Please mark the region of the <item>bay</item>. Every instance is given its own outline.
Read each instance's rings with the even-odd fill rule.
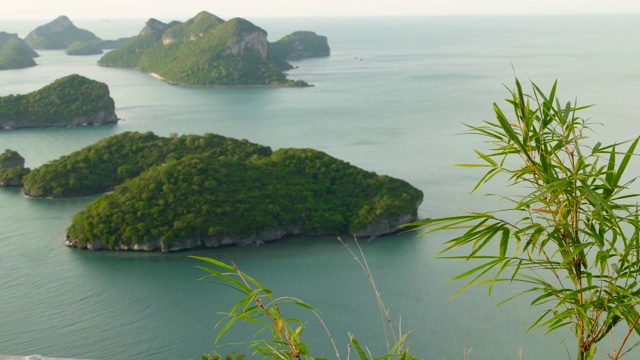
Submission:
[[[424,217],[453,215],[461,209],[482,209],[495,206],[493,199],[469,194],[479,173],[451,166],[474,159],[473,149],[485,146],[477,139],[465,136],[463,123],[475,124],[492,117],[492,104],[509,96],[502,84],[512,85],[514,73],[524,81],[530,78],[546,89],[558,78],[560,98],[596,105],[584,114],[603,125],[589,136],[602,141],[622,140],[638,134],[640,127],[635,118],[635,94],[640,93],[639,45],[640,23],[639,15],[353,18],[258,18],[250,20],[267,30],[271,41],[295,30],[312,30],[329,37],[332,56],[295,62],[290,76],[316,85],[305,89],[259,88],[224,88],[196,89],[171,86],[138,71],[96,67],[99,56],[68,57],[61,51],[41,51],[35,68],[0,72],[0,95],[33,91],[66,74],[77,73],[109,84],[121,121],[118,126],[0,131],[0,149],[10,148],[21,152],[29,167],[36,167],[111,135],[126,131],[152,131],[161,135],[212,132],[279,148],[316,148],[363,168],[407,180],[426,194],[419,213]],[[84,252],[64,248],[64,235],[73,215],[95,197],[51,201],[24,198],[19,189],[0,189],[0,354],[42,354],[47,356],[101,359],[191,359],[215,349],[215,324],[238,298],[228,288],[198,279],[204,274],[187,255],[203,255],[234,262],[279,294],[301,298],[320,309],[341,350],[346,349],[349,330],[379,354],[385,346],[375,298],[366,278],[346,250],[333,238],[293,238],[255,248],[229,248],[172,254]],[[565,332],[526,334],[520,323],[535,313],[523,300],[494,308],[495,304],[519,287],[503,285],[488,299],[485,289],[474,289],[451,301],[447,300],[462,284],[444,282],[469,265],[434,258],[446,235],[417,238],[411,233],[378,238],[362,244],[383,299],[405,330],[416,329],[411,336],[413,353],[425,359],[462,359],[464,348],[472,348],[469,359],[516,358],[521,348],[525,359],[566,359],[563,339],[572,350],[571,336]],[[145,20],[71,20],[107,39],[135,35]],[[333,356],[321,327],[309,316],[308,335],[318,356]],[[26,35],[39,21],[0,21],[0,30]],[[235,342],[252,337],[252,329],[241,327],[222,342]],[[217,350],[222,353],[239,348],[224,347]]]

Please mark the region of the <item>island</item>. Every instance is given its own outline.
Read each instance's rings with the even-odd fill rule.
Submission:
[[[74,74],[56,80],[52,83],[36,91],[22,95],[11,95],[0,97],[0,129],[32,128],[37,127],[62,127],[96,125],[109,125],[116,124],[118,119],[115,113],[115,102],[110,96],[109,89],[106,84]]]
[[[286,60],[299,60],[312,57],[322,57],[330,55],[330,50],[327,38],[310,31],[297,31],[282,38],[274,43],[270,44],[270,50],[279,53],[279,55]]]
[[[365,237],[373,237],[396,231],[401,225],[414,221],[423,196],[422,192],[404,181],[361,169],[320,151],[311,149],[280,149],[273,152],[269,147],[213,134],[160,137],[152,133],[125,132],[105,139],[33,170],[23,180],[26,195],[62,197],[108,191],[89,204],[85,210],[75,215],[68,230],[67,244],[72,247],[96,250],[137,250],[169,252],[199,247],[215,247],[225,245],[251,245],[279,239],[288,235],[328,235],[349,234]]]
[[[104,53],[103,49],[99,46],[103,43],[95,41],[91,42],[81,42],[77,41],[68,46],[65,52],[67,55],[76,56],[98,55]]]
[[[25,176],[29,173],[30,169],[24,167],[25,163],[25,159],[16,151],[7,148],[4,153],[0,154],[0,186],[22,186],[24,176]]]
[[[67,16],[63,15],[44,25],[38,27],[29,33],[24,40],[32,49],[52,50],[59,49],[65,49],[75,42],[98,42],[102,40],[90,31],[78,28],[73,24]]]
[[[23,40],[19,38],[17,34],[12,34],[2,31],[0,33],[0,70],[18,69],[36,66],[35,58],[39,56],[36,52],[29,47]]]
[[[98,65],[110,67],[135,68],[154,75],[171,84],[190,86],[309,86],[305,81],[288,79],[284,72],[292,68],[287,59],[299,59],[316,56],[328,56],[330,52],[326,37],[310,32],[295,33],[277,43],[268,43],[265,30],[242,18],[236,18],[226,21],[212,14],[203,11],[191,19],[185,22],[174,21],[167,24],[154,19],[149,19],[138,36],[123,46],[107,53],[98,61]]]

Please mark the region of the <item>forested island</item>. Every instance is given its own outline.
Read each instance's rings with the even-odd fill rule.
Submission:
[[[39,56],[36,52],[29,47],[23,40],[19,38],[17,34],[11,34],[0,30],[0,70],[19,69],[29,67],[36,66],[35,58]]]
[[[38,27],[32,31],[25,37],[25,41],[31,48],[36,49],[48,50],[57,49],[65,49],[75,42],[98,42],[102,40],[91,32],[87,30],[78,28],[73,24],[69,18],[63,15],[44,25]]]
[[[115,111],[114,100],[110,97],[108,85],[79,75],[74,74],[56,80],[52,83],[36,91],[22,95],[11,95],[0,97],[0,129],[30,128],[37,127],[59,127],[114,124],[118,121]]]
[[[105,49],[115,49],[125,44],[133,39],[133,37],[122,38],[115,40],[103,40],[90,31],[76,27],[70,19],[66,16],[62,15],[48,23],[38,27],[32,31],[25,37],[25,41],[28,47],[35,49],[50,50],[65,50],[66,54],[76,56],[103,54]]]
[[[244,19],[236,18],[226,21],[212,14],[203,11],[193,18],[183,23],[176,21],[166,24],[154,19],[150,19],[137,37],[123,46],[104,55],[98,62],[100,66],[135,68],[155,75],[172,84],[194,86],[232,86],[245,85],[280,86],[309,86],[305,81],[287,79],[284,71],[293,68],[286,60],[318,56],[328,56],[330,52],[326,37],[310,32],[295,33],[276,43],[268,43],[266,31]]]
[[[82,195],[111,191],[89,204],[85,210],[75,215],[68,231],[68,246],[92,249],[173,251],[204,246],[209,247],[237,244],[255,244],[278,239],[286,235],[323,235],[352,234],[360,236],[376,236],[396,231],[400,225],[416,220],[418,205],[422,202],[423,193],[404,181],[363,170],[316,150],[308,149],[282,149],[274,152],[269,147],[212,134],[160,137],[152,133],[127,132],[110,137],[35,169],[24,178],[25,194],[56,197]]]

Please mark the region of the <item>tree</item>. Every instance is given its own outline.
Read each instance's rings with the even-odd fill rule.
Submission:
[[[525,287],[517,296],[525,294],[533,295],[531,305],[542,310],[527,329],[546,328],[548,332],[570,327],[577,340],[577,360],[594,359],[597,343],[622,324],[624,335],[611,350],[610,359],[618,359],[633,348],[626,345],[631,334],[640,332],[638,305],[640,301],[640,285],[636,279],[640,271],[640,226],[638,194],[631,193],[630,185],[637,177],[624,176],[640,138],[604,146],[599,142],[591,145],[585,136],[591,129],[591,123],[577,115],[584,108],[570,102],[563,106],[556,96],[557,81],[547,95],[533,82],[530,95],[524,92],[518,79],[507,102],[513,110],[513,121],[494,103],[496,119],[478,126],[467,125],[471,134],[483,136],[491,146],[487,153],[476,150],[480,162],[476,164],[460,164],[465,167],[481,167],[487,170],[472,191],[489,182],[505,179],[518,194],[497,196],[506,207],[496,211],[482,212],[470,211],[460,216],[424,220],[417,223],[425,236],[436,231],[455,231],[454,237],[446,242],[440,256],[474,262],[473,267],[453,279],[468,281],[455,295],[474,285],[487,285],[490,294],[495,284],[502,282],[522,283]]]

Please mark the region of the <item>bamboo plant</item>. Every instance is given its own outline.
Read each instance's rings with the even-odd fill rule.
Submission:
[[[545,93],[534,82],[526,93],[517,78],[507,100],[511,115],[494,103],[495,119],[478,125],[466,125],[470,134],[485,138],[489,150],[475,150],[479,162],[459,165],[487,170],[471,191],[476,191],[485,184],[505,180],[509,186],[502,189],[516,195],[495,195],[503,205],[496,211],[467,211],[458,216],[429,219],[416,223],[423,237],[440,230],[453,235],[438,256],[469,261],[472,266],[451,280],[464,280],[465,284],[454,296],[475,285],[488,286],[489,296],[495,284],[505,282],[518,283],[524,287],[514,296],[504,301],[526,294],[532,297],[531,305],[539,310],[526,329],[543,328],[548,332],[569,328],[577,340],[576,360],[594,359],[597,344],[619,326],[623,335],[613,336],[609,359],[618,359],[635,347],[629,340],[631,335],[640,331],[638,305],[640,301],[640,287],[637,278],[640,268],[640,224],[638,198],[630,186],[637,177],[637,171],[632,174],[625,173],[634,157],[639,138],[620,143],[604,145],[585,136],[594,133],[591,122],[578,115],[588,106],[579,107],[575,102],[561,103],[556,96],[557,82]]]

